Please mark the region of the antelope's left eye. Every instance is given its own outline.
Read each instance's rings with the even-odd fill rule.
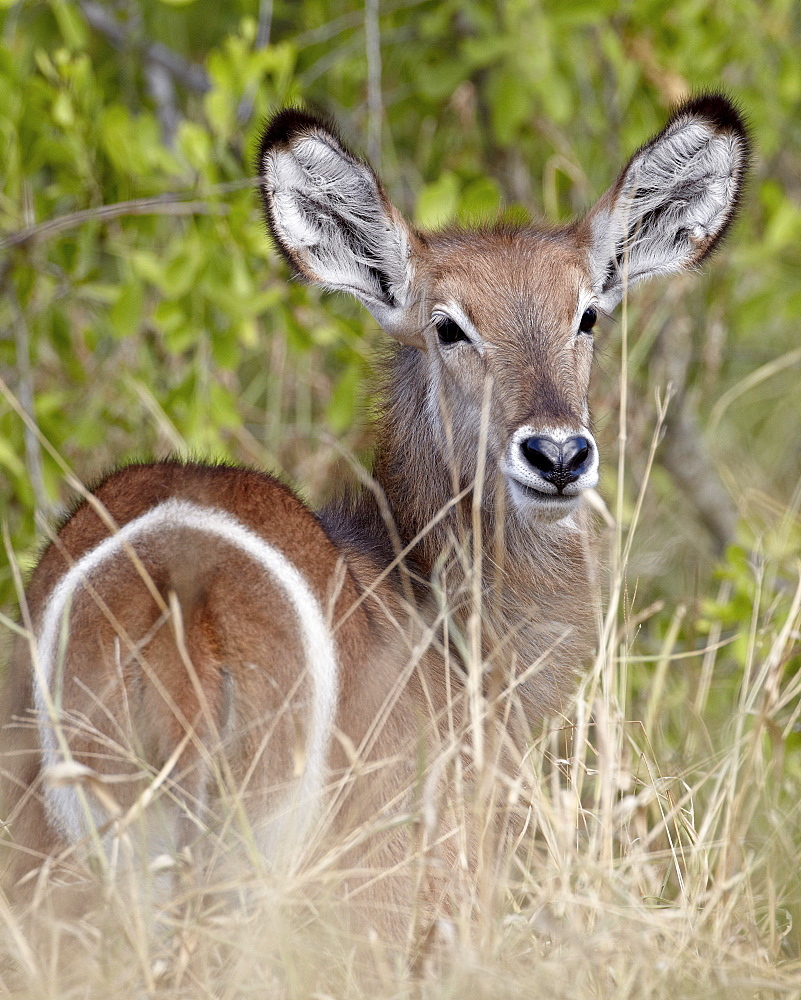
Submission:
[[[588,307],[582,315],[579,326],[579,332],[587,333],[591,331],[595,325],[597,320],[597,310],[593,307]]]
[[[468,337],[458,324],[446,316],[436,316],[435,323],[437,329],[439,342],[444,345],[450,345],[461,341],[470,342]]]

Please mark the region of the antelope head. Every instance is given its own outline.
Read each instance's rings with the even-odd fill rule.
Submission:
[[[328,289],[349,292],[364,304],[386,332],[414,352],[402,389],[413,402],[405,432],[410,448],[441,453],[463,486],[473,480],[484,448],[487,475],[504,484],[513,510],[520,519],[562,520],[577,508],[582,493],[598,482],[599,454],[591,429],[588,397],[593,350],[593,331],[599,314],[610,312],[632,285],[648,277],[693,268],[711,253],[733,219],[748,159],[747,133],[737,112],[725,97],[707,94],[677,107],[663,130],[636,152],[608,191],[582,220],[560,228],[501,225],[423,233],[408,224],[394,208],[370,166],[350,153],[330,126],[295,109],[277,114],[263,136],[258,162],[268,223],[282,253],[299,275]]]

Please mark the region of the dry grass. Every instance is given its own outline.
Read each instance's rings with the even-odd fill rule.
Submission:
[[[686,608],[666,612],[660,648],[640,644],[626,571],[641,505],[638,500],[628,527],[609,530],[610,578],[605,615],[599,623],[599,653],[578,694],[572,715],[533,743],[515,782],[493,771],[490,754],[482,779],[465,791],[455,767],[450,806],[462,825],[485,834],[475,868],[465,862],[456,910],[442,916],[438,943],[422,959],[417,934],[425,920],[413,912],[407,942],[389,946],[367,928],[348,929],[347,875],[338,863],[351,844],[332,844],[302,865],[272,868],[248,848],[247,831],[229,826],[213,836],[212,850],[240,858],[205,882],[187,859],[159,858],[146,871],[132,872],[125,859],[136,856],[137,825],[116,824],[104,844],[105,859],[89,877],[92,905],[76,919],[64,915],[43,879],[30,914],[14,913],[0,897],[0,993],[30,998],[237,997],[305,998],[424,997],[466,1000],[495,997],[643,1000],[663,998],[801,998],[799,935],[792,922],[801,912],[797,858],[801,842],[798,808],[801,774],[788,758],[798,714],[799,682],[787,668],[801,625],[801,583],[784,579],[783,591],[767,587],[784,569],[765,555],[756,571],[750,618],[742,617],[743,669],[727,656],[733,633],[729,620],[710,620],[703,648],[686,650],[681,638]],[[438,825],[423,796],[419,812],[395,817],[413,831],[405,864],[412,876],[424,879]],[[672,677],[691,661],[694,666],[684,700],[677,704]],[[497,814],[510,820],[502,849],[487,835]],[[102,800],[113,817],[113,790],[73,774]],[[727,676],[722,690],[713,683],[718,668]],[[490,710],[485,716],[489,744],[494,724]]]
[[[75,921],[51,914],[46,890],[35,901],[36,930],[2,903],[3,989],[22,997],[241,996],[301,997],[316,996],[547,997],[552,998],[801,997],[801,965],[787,944],[797,892],[797,808],[787,805],[775,745],[787,725],[787,709],[796,701],[798,682],[785,674],[786,657],[801,625],[801,588],[783,613],[751,623],[763,654],[752,658],[735,695],[731,723],[680,772],[673,770],[676,753],[661,737],[665,685],[655,681],[644,722],[630,719],[621,698],[631,668],[628,637],[618,635],[619,608],[610,604],[603,627],[609,637],[578,697],[572,721],[555,729],[531,748],[519,784],[497,783],[496,808],[514,811],[526,821],[513,849],[483,852],[476,872],[465,871],[461,909],[449,917],[438,953],[411,973],[412,945],[391,950],[371,935],[348,934],[338,896],[343,890],[334,864],[317,861],[291,873],[273,871],[252,858],[226,880],[196,885],[189,866],[172,861],[169,876],[138,875],[133,888],[123,862],[136,833],[130,827],[112,838],[110,853],[119,852],[118,874],[97,875],[94,909]],[[671,666],[676,634],[668,631],[654,672],[657,679]],[[707,708],[702,694],[686,733],[695,734]],[[407,864],[413,873],[424,860],[424,851],[411,849]],[[461,805],[467,824],[479,805],[468,795]],[[714,642],[705,655],[705,670],[715,671]]]

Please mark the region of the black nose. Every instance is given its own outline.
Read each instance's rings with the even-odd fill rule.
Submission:
[[[561,493],[565,486],[577,480],[587,469],[591,461],[593,447],[590,441],[582,435],[569,437],[560,444],[547,436],[534,436],[521,441],[521,449],[526,460],[540,475],[543,479],[557,487],[557,491]]]

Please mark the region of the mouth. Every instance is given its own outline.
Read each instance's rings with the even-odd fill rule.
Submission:
[[[529,508],[535,507],[544,511],[557,512],[563,516],[567,514],[578,505],[580,494],[569,494],[545,492],[522,482],[516,478],[509,476],[508,480],[513,499],[520,505]]]

